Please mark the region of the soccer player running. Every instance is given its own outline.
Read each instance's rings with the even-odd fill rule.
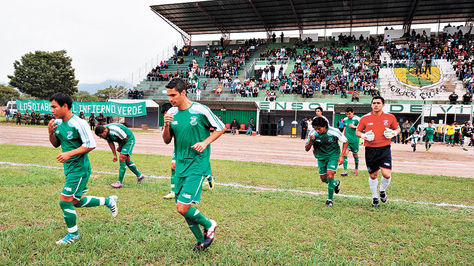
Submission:
[[[338,129],[329,126],[327,120],[322,117],[316,117],[312,122],[313,129],[309,133],[305,146],[305,150],[308,151],[313,147],[313,153],[318,163],[318,171],[322,182],[328,183],[328,198],[325,204],[327,207],[333,206],[333,199],[334,193],[338,194],[340,190],[340,180],[335,180],[334,178],[338,165],[343,163],[343,154],[345,154],[348,146],[348,141]],[[338,141],[343,142],[342,154]]]
[[[140,172],[137,168],[135,164],[131,159],[132,154],[135,143],[135,138],[133,132],[125,126],[119,123],[112,123],[105,125],[99,125],[95,127],[95,134],[101,138],[106,140],[112,152],[113,156],[113,162],[117,162],[117,157],[116,150],[120,153],[118,160],[119,160],[119,171],[118,180],[110,185],[114,188],[121,188],[123,185],[123,180],[125,175],[126,167],[127,167],[136,175],[138,185],[142,182],[145,177]],[[116,148],[114,142],[117,142],[118,147]]]
[[[349,151],[352,152],[355,163],[354,175],[357,176],[358,174],[359,158],[358,154],[359,148],[359,142],[360,138],[356,134],[355,132],[359,123],[360,118],[354,115],[354,111],[352,107],[348,107],[346,110],[346,118],[343,119],[344,125],[343,135],[348,139],[348,148],[343,155],[344,161],[343,163],[344,171],[340,176],[347,176],[348,164],[348,158]]]
[[[82,195],[87,191],[87,185],[91,171],[91,167],[88,155],[96,146],[94,138],[87,122],[81,119],[71,112],[72,100],[70,96],[62,93],[55,93],[50,97],[51,106],[51,110],[56,119],[52,119],[48,125],[49,140],[55,148],[61,146],[62,152],[55,158],[61,163],[63,163],[64,173],[66,177],[64,186],[61,193],[59,204],[63,212],[64,218],[68,232],[65,237],[57,241],[56,244],[69,244],[79,239],[77,223],[77,215],[74,207],[94,207],[104,205],[110,209],[113,217],[117,217],[117,196],[104,197],[86,196]]]
[[[203,181],[210,172],[210,144],[222,135],[225,131],[225,126],[218,118],[208,107],[196,102],[191,102],[187,97],[186,84],[181,78],[173,78],[166,87],[169,100],[173,106],[164,117],[163,141],[168,145],[174,137],[174,150],[176,163],[175,174],[175,186],[174,188],[177,211],[184,217],[196,239],[197,243],[193,249],[194,252],[202,250],[210,246],[214,238],[214,234],[217,224],[215,221],[207,218],[198,210],[191,205],[200,203],[202,185]],[[211,135],[210,127],[216,128]],[[204,226],[204,234],[201,229],[200,226]]]
[[[356,135],[364,139],[366,165],[369,173],[369,185],[372,195],[372,206],[379,207],[379,199],[377,194],[378,178],[378,172],[381,171],[382,175],[380,189],[380,199],[383,203],[387,201],[387,195],[386,190],[389,185],[391,180],[392,166],[391,148],[390,147],[391,139],[399,134],[401,130],[394,115],[383,112],[384,100],[382,96],[374,96],[371,102],[372,112],[365,115],[360,119],[359,124],[356,130]]]
[[[436,131],[435,127],[433,127],[433,121],[429,121],[431,122],[428,122],[428,126],[423,130],[424,134],[425,146],[426,152],[430,152],[431,151],[431,147],[433,143],[435,131]]]

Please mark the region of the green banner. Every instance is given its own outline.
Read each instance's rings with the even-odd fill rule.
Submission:
[[[72,111],[78,115],[82,111],[86,117],[93,113],[97,116],[101,113],[105,116],[132,117],[145,116],[147,115],[145,102],[129,103],[101,102],[73,102]],[[37,112],[37,111],[41,114],[52,114],[50,110],[50,102],[46,100],[16,100],[17,110],[24,114],[26,110],[31,113],[33,111]]]

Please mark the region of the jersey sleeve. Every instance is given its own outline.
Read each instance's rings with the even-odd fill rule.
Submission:
[[[342,143],[346,143],[348,140],[340,131],[332,127],[329,127],[328,130],[329,133],[337,137]]]
[[[316,131],[313,129],[311,129],[306,139],[305,145],[306,144],[310,141],[310,136],[315,135],[316,135]]]
[[[116,136],[120,139],[122,140],[128,137],[127,136],[127,135],[124,130],[123,131],[120,127],[113,125],[112,125],[108,127],[109,129],[109,134],[115,135]]]
[[[357,130],[363,132],[364,132],[365,126],[365,117],[362,117],[359,121],[358,125],[357,126]]]
[[[206,106],[201,105],[201,111],[205,116],[209,122],[211,126],[215,128],[216,131],[220,131],[226,128],[225,127],[225,126],[221,120]]]
[[[391,129],[396,130],[398,127],[399,129],[399,126],[398,121],[397,121],[395,116],[393,115],[391,115]]]
[[[79,118],[78,117],[79,122],[78,123],[78,127],[77,129],[79,134],[82,141],[82,146],[86,147],[87,148],[94,148],[96,147],[96,143],[91,130],[90,129],[86,121]]]

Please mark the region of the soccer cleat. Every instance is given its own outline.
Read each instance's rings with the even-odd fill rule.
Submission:
[[[145,178],[145,177],[143,174],[139,177],[137,177],[137,183],[140,184]]]
[[[123,186],[121,182],[119,181],[117,181],[109,185],[112,186],[114,188],[121,188]]]
[[[354,176],[358,176],[358,169],[355,169],[354,172]]]
[[[385,191],[380,191],[380,199],[384,204],[387,200],[387,196]]]
[[[373,198],[372,205],[372,207],[379,207],[379,199],[377,198]]]
[[[347,171],[345,171],[341,173],[341,176],[348,176],[348,175]]]
[[[165,199],[174,199],[175,197],[175,193],[173,192],[171,192],[166,195],[162,197]]]
[[[341,181],[340,180],[336,180],[337,182],[337,183],[335,186],[334,191],[337,195],[340,191],[340,187]]]
[[[469,150],[465,148],[465,147],[461,148],[465,151],[467,151]]]
[[[56,241],[56,244],[59,245],[66,244],[70,244],[74,242],[74,241],[79,239],[79,233],[78,235],[74,235],[70,233],[68,233],[65,237],[60,240]]]
[[[214,187],[214,183],[215,179],[212,175],[208,175],[207,177],[209,186],[209,188],[211,191]]]
[[[191,251],[192,252],[198,252],[205,249],[204,246],[204,244],[202,243],[197,243],[197,245],[196,243]]]
[[[217,226],[217,224],[214,220],[210,219],[211,224],[212,224],[210,228],[204,230],[204,240],[203,247],[206,248],[208,247],[212,244],[214,237],[215,230]]]
[[[110,210],[112,212],[112,216],[115,218],[117,216],[118,212],[117,202],[118,198],[116,195],[113,195],[109,197],[110,201],[108,205],[107,206]]]
[[[326,207],[332,207],[333,205],[333,201],[328,199],[325,204]]]

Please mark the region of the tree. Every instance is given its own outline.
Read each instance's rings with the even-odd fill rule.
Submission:
[[[6,105],[8,101],[17,99],[20,95],[20,93],[12,87],[0,84],[0,106],[4,106]]]
[[[75,101],[82,102],[88,102],[99,101],[99,98],[95,95],[90,95],[88,92],[84,91],[78,91],[78,93],[73,96],[73,98]]]
[[[114,87],[110,86],[110,87],[97,91],[95,95],[100,99],[104,101],[109,100],[107,99],[119,98],[124,91],[126,91],[126,89],[122,86],[117,86],[117,85]]]
[[[10,80],[10,85],[19,89],[19,91],[41,99],[46,99],[56,92],[62,92],[71,95],[77,92],[77,86],[78,82],[75,78],[74,69],[71,65],[72,59],[66,55],[66,50],[61,50],[52,52],[38,51],[34,53],[28,53],[23,56],[20,61],[14,61],[14,75],[8,77]]]

